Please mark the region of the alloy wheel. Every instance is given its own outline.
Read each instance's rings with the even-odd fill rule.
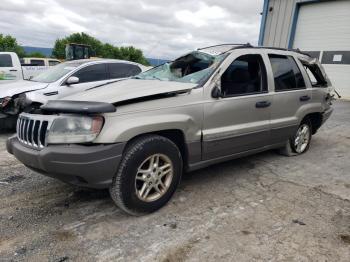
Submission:
[[[166,155],[162,154],[153,154],[144,161],[142,163],[138,168],[135,181],[135,185],[136,193],[139,199],[146,202],[151,202],[157,200],[163,196],[168,190],[171,184],[173,178],[174,170],[172,162]]]
[[[296,152],[297,153],[299,154],[304,152],[307,148],[308,145],[310,141],[310,129],[309,125],[305,124],[302,124],[297,131],[294,141],[294,148]]]

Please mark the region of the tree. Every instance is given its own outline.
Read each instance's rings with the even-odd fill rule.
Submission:
[[[16,52],[19,57],[23,57],[25,54],[24,50],[17,42],[16,38],[13,37],[9,35],[6,35],[0,34],[0,52]]]
[[[52,52],[52,56],[59,59],[64,59],[65,57],[65,46],[67,42],[66,40],[62,39],[57,39],[55,42],[54,47]]]
[[[137,62],[145,65],[149,65],[141,50],[133,47],[132,46],[128,47],[117,47],[112,45],[108,43],[103,43],[99,40],[85,33],[74,33],[62,39],[56,39],[52,54],[55,57],[59,59],[65,59],[65,47],[67,43],[71,43],[86,44],[90,46],[97,57],[127,60]]]
[[[25,57],[29,57],[42,58],[46,58],[46,56],[40,52],[33,52],[29,53],[25,53]]]
[[[147,65],[149,64],[145,57],[143,55],[142,51],[139,49],[134,48],[133,46],[128,46],[130,47],[120,47],[120,51],[122,59],[132,61],[136,61],[139,63]]]

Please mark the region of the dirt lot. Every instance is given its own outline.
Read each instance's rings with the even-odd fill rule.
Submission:
[[[185,176],[175,196],[167,206],[154,214],[137,218],[126,215],[112,204],[107,192],[77,188],[37,174],[28,170],[5,151],[5,142],[9,134],[0,134],[0,260],[12,261],[197,261],[349,261],[350,255],[350,102],[339,102],[335,104],[336,112],[313,139],[311,149],[303,156],[288,158],[269,152],[217,165]]]

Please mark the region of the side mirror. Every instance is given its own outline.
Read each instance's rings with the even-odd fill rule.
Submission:
[[[211,97],[212,95],[212,97],[217,99],[222,97],[222,93],[218,86],[216,85],[212,90]]]
[[[74,76],[69,77],[66,81],[66,85],[70,86],[68,85],[70,85],[79,83],[79,78]]]

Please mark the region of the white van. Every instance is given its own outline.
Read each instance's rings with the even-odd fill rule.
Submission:
[[[25,79],[29,79],[48,69],[49,67],[60,63],[60,61],[56,59],[46,58],[24,58],[20,60],[16,53],[12,52],[0,52],[0,84],[5,82],[21,80]]]
[[[21,58],[20,61],[23,67],[24,66],[53,66],[58,64],[62,62],[61,61],[57,59],[51,58],[42,58],[28,57],[24,57],[26,58]]]

